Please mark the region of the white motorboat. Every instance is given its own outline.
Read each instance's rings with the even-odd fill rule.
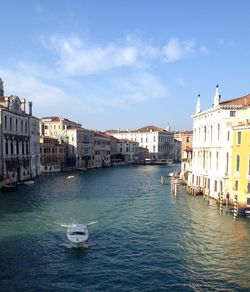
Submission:
[[[34,184],[34,181],[32,180],[26,180],[28,181],[24,181],[23,184],[26,185],[30,185]]]
[[[72,224],[68,226],[67,233],[67,238],[70,242],[79,246],[87,242],[88,238],[89,238],[89,234],[87,226],[83,224]]]

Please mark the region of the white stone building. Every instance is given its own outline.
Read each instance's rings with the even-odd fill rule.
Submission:
[[[172,161],[174,153],[174,141],[173,132],[170,132],[169,129],[165,130],[161,128],[154,126],[147,126],[136,130],[111,130],[107,132],[109,134],[119,139],[128,139],[132,141],[138,142],[140,147],[147,148],[149,152],[149,157],[158,160],[166,159]]]
[[[11,182],[23,181],[35,177],[40,174],[40,161],[39,134],[38,119],[32,115],[32,102],[29,103],[29,113],[26,113],[26,99],[21,99],[17,96],[4,96],[3,84],[0,78],[0,135],[1,139],[0,146],[0,174],[3,179],[7,179]]]
[[[137,142],[126,139],[119,139],[117,143],[117,152],[123,155],[125,159],[125,163],[128,164],[133,164],[138,162],[139,156],[139,143]]]
[[[249,99],[244,105],[244,97],[222,102],[220,100],[219,89],[217,85],[215,94],[213,107],[204,111],[201,110],[200,101],[200,96],[198,96],[195,115],[193,117],[193,143],[192,166],[191,170],[192,174],[189,178],[188,185],[196,189],[201,189],[206,194],[210,195],[211,197],[218,198],[219,193],[221,192],[225,193],[230,190],[231,149],[232,127],[248,117],[250,118],[250,114]],[[237,105],[237,100],[241,100],[242,102]]]

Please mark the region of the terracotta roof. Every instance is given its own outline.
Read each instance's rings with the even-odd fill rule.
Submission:
[[[6,97],[5,96],[0,96],[0,102],[6,101],[5,100]]]
[[[94,136],[106,138],[110,138],[110,135],[108,135],[102,132],[96,132],[98,131],[94,132]]]
[[[79,124],[76,122],[75,122],[63,117],[53,116],[49,116],[47,117],[42,117],[42,120],[51,120],[51,122],[59,122],[61,120],[66,121],[64,122],[69,122],[74,124],[81,125]]]
[[[166,130],[163,129],[152,125],[148,125],[148,126],[138,129],[139,132],[151,132],[149,131],[156,132],[162,132]]]
[[[250,106],[250,94],[237,98],[221,102],[220,101],[220,105],[225,106]]]
[[[130,133],[147,132],[171,132],[166,130],[152,125],[147,125],[149,126],[146,126],[142,128],[140,128],[136,130],[109,130],[105,132],[111,134],[114,133]]]

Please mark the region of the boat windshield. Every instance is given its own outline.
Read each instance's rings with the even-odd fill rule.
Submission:
[[[85,232],[77,231],[73,231],[75,232],[71,232],[68,234],[73,235],[85,235]]]

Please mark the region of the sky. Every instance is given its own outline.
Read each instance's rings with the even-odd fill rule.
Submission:
[[[149,125],[153,125],[164,128],[170,125],[171,130],[192,130],[192,116],[195,112],[197,97],[200,93],[201,109],[209,109],[212,105],[216,87],[218,83],[222,101],[250,94],[250,1],[246,0],[198,0],[61,0],[7,0],[0,0],[1,15],[0,20],[0,76],[4,82],[5,95],[16,95],[33,102],[33,114],[39,118],[47,116],[61,116],[81,123],[84,128],[101,130],[114,129],[135,129]]]

